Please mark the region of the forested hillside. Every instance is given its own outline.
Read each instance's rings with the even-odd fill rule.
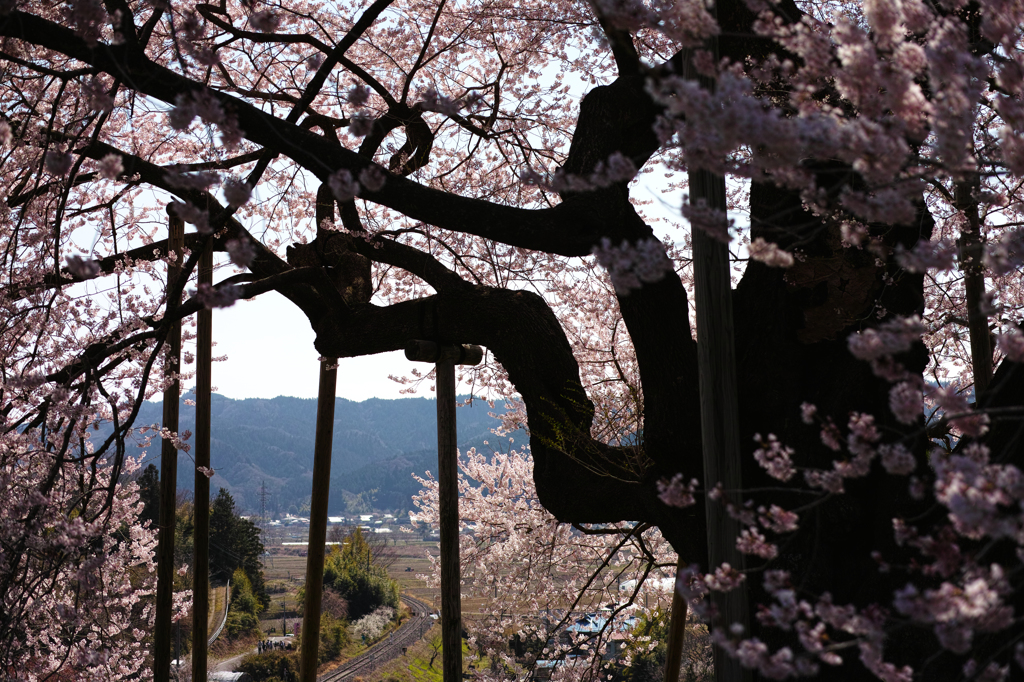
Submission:
[[[269,494],[267,509],[285,511],[293,504],[300,507],[310,496],[316,411],[316,400],[285,397],[237,400],[214,394],[212,400],[212,465],[215,471],[210,487],[228,489],[241,509],[252,511],[259,509],[259,488],[264,480]],[[419,398],[355,402],[338,398],[335,413],[330,512],[363,511],[368,503],[378,509],[411,508],[410,496],[420,488],[410,474],[436,470],[436,408],[433,399]],[[460,448],[483,447],[485,439],[493,445],[499,440],[489,430],[499,423],[488,415],[503,411],[499,404],[493,409],[486,403],[478,401],[457,411]],[[137,425],[161,424],[162,403],[146,402],[141,410]],[[186,403],[190,396],[186,394],[181,401],[180,431],[195,431],[195,407]],[[192,489],[194,469],[184,455],[179,468],[178,487]],[[150,446],[149,455],[155,459],[158,451]],[[525,436],[517,434],[516,440],[524,443]]]

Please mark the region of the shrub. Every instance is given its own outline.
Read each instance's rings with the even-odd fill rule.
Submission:
[[[372,640],[378,637],[388,625],[396,612],[393,608],[386,606],[382,606],[365,616],[352,625],[352,630],[354,635],[368,640]]]
[[[287,679],[293,680],[298,679],[298,654],[281,651],[269,651],[259,654],[253,654],[245,657],[238,665],[238,671],[249,674],[255,682],[275,682],[276,680]]]

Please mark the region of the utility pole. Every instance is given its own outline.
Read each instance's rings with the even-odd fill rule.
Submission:
[[[268,524],[266,508],[266,499],[268,495],[265,484],[265,480],[261,480],[261,484],[259,496],[260,502],[260,523],[261,541],[264,547],[264,566],[266,566],[269,557],[268,544]]]
[[[174,538],[176,505],[177,449],[171,439],[163,438],[161,445],[161,464],[157,559],[157,588],[154,631],[154,682],[170,682],[171,626],[174,564]],[[179,400],[179,382],[177,378],[180,366],[181,321],[175,321],[170,324],[166,345],[165,377],[173,377],[163,394],[163,428],[175,434],[178,432]],[[182,271],[184,243],[184,222],[174,214],[168,206],[169,225],[167,287],[168,294],[177,285]],[[166,308],[171,311],[180,304],[180,298],[174,301],[167,299]]]
[[[442,660],[443,682],[456,682],[462,679],[461,610],[461,595],[459,553],[458,482],[458,449],[457,442],[455,364],[474,365],[482,361],[483,349],[474,345],[442,345],[431,341],[413,340],[406,344],[405,353],[408,360],[435,363],[436,400],[437,406],[439,509],[440,525]]]
[[[260,502],[260,523],[261,535],[264,539],[264,545],[265,543],[265,537],[267,530],[267,524],[266,503],[267,493],[265,484],[265,480],[261,480],[261,484],[259,496]]]

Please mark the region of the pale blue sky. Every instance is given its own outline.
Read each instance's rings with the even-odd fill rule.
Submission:
[[[215,346],[213,356],[228,356],[227,361],[214,363],[212,382],[218,393],[234,399],[253,398],[271,398],[281,395],[307,398],[316,397],[319,377],[318,354],[313,347],[314,334],[304,315],[281,295],[271,292],[251,301],[239,301],[233,307],[214,310],[213,321]],[[429,365],[408,362],[401,351],[359,358],[343,359],[339,362],[337,397],[358,401],[373,397],[399,399],[402,386],[388,379],[388,375],[408,375],[415,364],[422,371],[429,369]],[[420,394],[430,396],[429,386],[424,386]]]

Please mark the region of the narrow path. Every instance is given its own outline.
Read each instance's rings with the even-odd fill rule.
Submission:
[[[230,672],[234,672],[236,667],[244,657],[257,653],[257,649],[254,648],[250,651],[244,652],[234,657],[227,659],[216,664],[215,669],[217,671]]]

